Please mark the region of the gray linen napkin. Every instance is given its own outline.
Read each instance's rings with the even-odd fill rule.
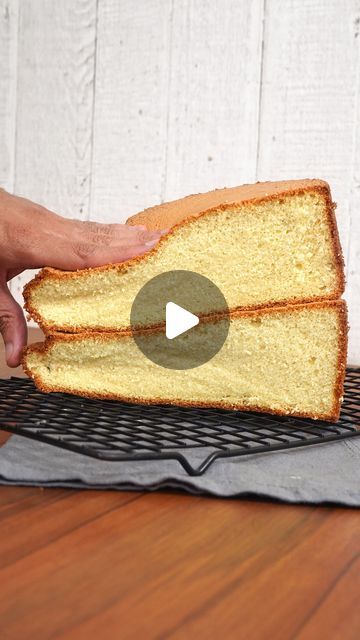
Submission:
[[[110,462],[97,460],[45,444],[32,441],[19,436],[12,436],[0,450],[0,485],[31,485],[53,487],[150,490],[165,488],[181,489],[194,493],[204,493],[222,497],[249,495],[264,496],[294,503],[318,503],[329,502],[352,506],[360,506],[360,437],[342,441],[284,451],[251,455],[238,458],[217,461],[201,476],[189,477],[177,461]],[[203,455],[198,458],[192,452],[191,463],[201,462]]]

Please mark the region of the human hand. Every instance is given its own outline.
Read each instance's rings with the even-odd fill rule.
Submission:
[[[26,269],[32,269],[48,266],[65,270],[74,270],[111,263],[118,263],[149,251],[160,239],[162,232],[150,232],[143,226],[129,226],[122,224],[105,224],[68,219],[62,217],[26,199],[14,196],[0,189],[0,331],[4,340],[7,365],[11,367],[19,366],[22,350],[27,340],[27,328],[22,308],[13,298],[7,286],[8,281]]]

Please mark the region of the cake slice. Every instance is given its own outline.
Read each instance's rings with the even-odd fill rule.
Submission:
[[[130,325],[130,311],[134,298],[144,284],[158,274],[173,270],[190,270],[207,277],[223,292],[230,310],[258,308],[272,305],[340,298],[344,288],[343,263],[332,202],[328,184],[320,180],[293,181],[255,184],[196,195],[149,209],[128,220],[128,224],[144,224],[150,229],[171,228],[153,250],[142,256],[123,263],[71,272],[45,268],[24,288],[25,308],[46,332],[60,331],[77,332],[92,330],[109,331],[127,330]],[[145,327],[162,323],[157,309],[149,307]],[[224,310],[212,307],[210,300],[200,309],[191,309],[197,315],[206,315]]]
[[[193,369],[177,370],[160,367],[140,353],[131,334],[107,332],[100,333],[60,334],[49,336],[44,344],[35,344],[27,348],[23,363],[26,371],[42,391],[63,391],[88,397],[117,399],[137,403],[159,403],[216,407],[286,414],[337,421],[342,397],[346,355],[347,333],[346,307],[344,301],[339,300],[231,313],[229,334],[223,348],[207,363]],[[197,333],[200,342],[207,339],[226,320],[206,318],[191,331]],[[161,347],[161,328],[142,331],[154,353]]]

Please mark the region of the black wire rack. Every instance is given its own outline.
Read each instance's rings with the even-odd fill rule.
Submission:
[[[107,400],[92,400],[61,393],[45,394],[36,389],[31,379],[13,378],[0,381],[0,429],[95,458],[110,461],[161,460],[177,460],[189,475],[202,475],[216,459],[268,452],[335,441],[360,435],[360,367],[348,369],[345,384],[345,396],[340,419],[336,424],[319,421],[246,412],[196,408],[186,408],[163,405],[146,406]],[[195,452],[196,465],[189,461]]]

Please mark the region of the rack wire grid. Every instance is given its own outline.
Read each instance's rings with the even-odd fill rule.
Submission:
[[[30,379],[14,377],[6,380],[0,380],[0,429],[95,458],[110,461],[163,460],[177,460],[188,474],[193,476],[203,474],[215,460],[335,441],[360,435],[360,367],[347,370],[345,385],[345,397],[340,418],[336,424],[292,417],[284,417],[249,412],[202,408],[188,408],[165,405],[143,405],[124,403],[118,401],[86,399],[63,393],[46,394],[39,391]],[[189,459],[196,448],[197,466],[193,465]]]

